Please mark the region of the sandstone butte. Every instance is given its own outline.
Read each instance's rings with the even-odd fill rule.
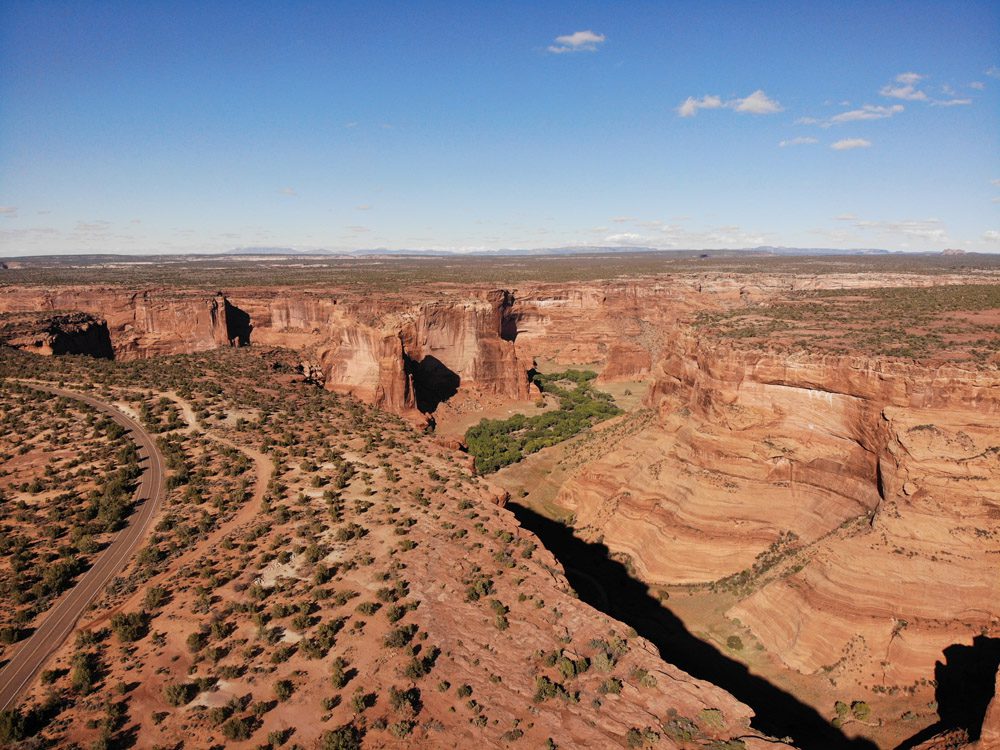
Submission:
[[[603,381],[644,380],[650,384],[645,403],[655,419],[570,475],[555,502],[574,515],[576,533],[626,557],[637,575],[651,586],[728,588],[736,593],[726,614],[789,671],[823,676],[840,690],[923,689],[951,644],[972,645],[974,636],[1000,638],[1000,376],[993,366],[806,351],[779,353],[701,337],[690,321],[697,312],[740,309],[796,291],[969,283],[968,276],[899,274],[749,275],[702,273],[620,281],[525,285],[509,290],[431,284],[403,294],[367,295],[354,291],[234,289],[221,293],[88,287],[47,290],[11,286],[0,291],[0,312],[82,312],[103,326],[116,359],[203,351],[227,345],[286,347],[295,351],[303,374],[330,390],[349,394],[418,422],[428,422],[439,403],[522,401],[532,395],[528,372],[536,362],[596,366]],[[997,707],[994,700],[978,747],[995,746]],[[747,715],[734,701],[726,715]]]

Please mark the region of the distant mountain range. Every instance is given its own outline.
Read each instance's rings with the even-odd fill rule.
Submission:
[[[19,267],[21,263],[85,265],[101,264],[146,263],[173,264],[189,262],[210,262],[214,259],[254,258],[260,260],[267,258],[353,259],[406,257],[410,258],[487,257],[528,257],[657,253],[678,258],[732,258],[736,256],[777,257],[786,256],[852,256],[867,255],[954,256],[979,254],[957,249],[915,252],[894,251],[878,248],[852,249],[759,246],[747,248],[713,249],[667,249],[648,247],[593,246],[554,247],[527,249],[508,249],[473,251],[446,251],[442,250],[367,248],[345,251],[322,249],[305,250],[288,247],[242,247],[220,253],[152,254],[119,254],[95,253],[13,256],[1,259],[0,270]]]
[[[894,251],[877,248],[856,249],[810,248],[763,246],[749,248],[715,249],[669,249],[650,247],[598,246],[571,246],[528,249],[508,249],[469,251],[454,251],[419,249],[398,249],[372,248],[347,251],[337,251],[325,249],[301,250],[288,247],[247,247],[232,249],[221,254],[235,256],[329,256],[352,257],[393,256],[416,256],[447,257],[460,255],[531,256],[588,254],[624,254],[654,252],[666,252],[680,254],[727,254],[736,252],[766,255],[855,255],[888,254]]]

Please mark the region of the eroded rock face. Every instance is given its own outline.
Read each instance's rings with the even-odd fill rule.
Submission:
[[[111,288],[68,288],[49,291],[40,289],[6,288],[0,295],[0,312],[82,311],[106,321],[115,359],[138,359],[167,354],[192,353],[222,346],[249,344],[249,320],[223,296],[193,292],[135,291]]]
[[[437,300],[411,301],[354,294],[341,299],[329,294],[300,291],[285,294],[259,290],[237,292],[233,300],[225,296],[190,292],[139,291],[105,288],[72,288],[53,291],[7,288],[0,297],[0,312],[79,311],[105,318],[115,358],[130,359],[203,351],[222,346],[260,344],[301,350],[305,367],[330,390],[350,393],[370,403],[401,414],[418,410],[432,413],[439,402],[453,396],[460,387],[510,399],[526,398],[530,389],[527,374],[533,363],[518,353],[510,313],[514,297],[506,291],[475,292]]]
[[[577,513],[577,527],[629,556],[643,580],[666,584],[719,583],[736,589],[751,584],[753,592],[729,611],[789,667],[808,674],[822,670],[863,685],[905,686],[931,674],[944,648],[981,632],[1000,632],[1000,578],[995,574],[1000,545],[1000,454],[997,449],[1000,388],[995,372],[953,367],[932,368],[851,357],[787,357],[716,349],[684,337],[661,364],[649,403],[659,411],[659,423],[583,471],[563,489],[558,502]]]
[[[13,313],[0,318],[0,343],[39,355],[79,354],[101,358],[110,358],[114,355],[106,321],[85,313],[52,314],[38,313]]]
[[[529,385],[527,375],[532,363],[521,356],[511,334],[510,309],[514,300],[510,292],[496,291],[450,295],[442,300],[409,301],[390,297],[379,299],[348,294],[338,297],[307,292],[277,295],[240,294],[237,300],[253,319],[255,342],[302,349],[323,374],[326,389],[347,393],[399,414],[412,411],[433,412],[438,403],[455,395],[460,388],[513,399],[527,397]]]

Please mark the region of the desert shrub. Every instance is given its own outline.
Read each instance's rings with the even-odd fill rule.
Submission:
[[[871,712],[869,705],[863,701],[855,701],[851,703],[851,711],[853,715],[857,720],[862,721],[868,718]]]
[[[6,745],[21,741],[27,737],[29,725],[27,717],[23,714],[19,708],[0,711],[0,743]]]
[[[602,694],[620,694],[623,686],[622,680],[612,677],[603,681],[598,688],[598,692]]]
[[[394,687],[390,687],[389,694],[389,699],[391,708],[396,711],[405,710],[415,715],[419,714],[422,709],[421,695],[419,689],[415,687],[407,689],[402,689]]]
[[[320,744],[321,750],[360,750],[361,746],[362,734],[360,730],[353,724],[349,723],[334,730],[325,732],[322,736]]]
[[[396,648],[401,648],[407,645],[411,641],[417,630],[417,626],[413,624],[399,627],[393,629],[385,636],[384,643],[387,647]]]
[[[334,688],[339,689],[343,688],[349,680],[349,675],[347,669],[349,663],[343,658],[338,656],[333,660],[332,665],[331,680]]]
[[[222,734],[228,739],[234,741],[246,741],[251,737],[256,727],[254,718],[248,716],[229,718],[221,727]]]
[[[100,665],[96,654],[89,652],[78,652],[72,659],[70,678],[72,686],[78,693],[85,694],[90,693],[94,688],[99,678]]]
[[[161,586],[155,585],[147,589],[144,599],[144,605],[147,609],[152,610],[156,609],[163,605],[169,599],[169,593],[167,589]]]
[[[294,692],[294,686],[290,679],[282,679],[274,682],[273,689],[278,700],[283,702],[288,700]]]
[[[164,685],[163,690],[164,698],[169,705],[176,707],[184,705],[191,701],[196,693],[196,688],[193,684],[187,683],[171,683]]]
[[[125,642],[133,642],[141,639],[147,634],[149,617],[145,612],[136,612],[134,613],[117,613],[111,617],[111,628],[120,641]]]

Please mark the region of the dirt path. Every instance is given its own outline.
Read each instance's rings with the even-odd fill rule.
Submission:
[[[83,626],[89,628],[97,627],[108,621],[114,613],[134,606],[140,601],[145,590],[156,583],[175,576],[186,565],[217,548],[224,538],[255,519],[259,512],[273,471],[274,465],[270,458],[261,452],[247,446],[238,444],[208,428],[198,421],[193,409],[189,403],[172,391],[161,394],[171,399],[178,407],[188,425],[187,431],[197,430],[210,439],[228,447],[238,450],[252,459],[254,467],[254,489],[250,499],[244,503],[234,516],[214,530],[203,540],[170,562],[170,569],[147,580],[143,588],[113,608],[103,611]]]

